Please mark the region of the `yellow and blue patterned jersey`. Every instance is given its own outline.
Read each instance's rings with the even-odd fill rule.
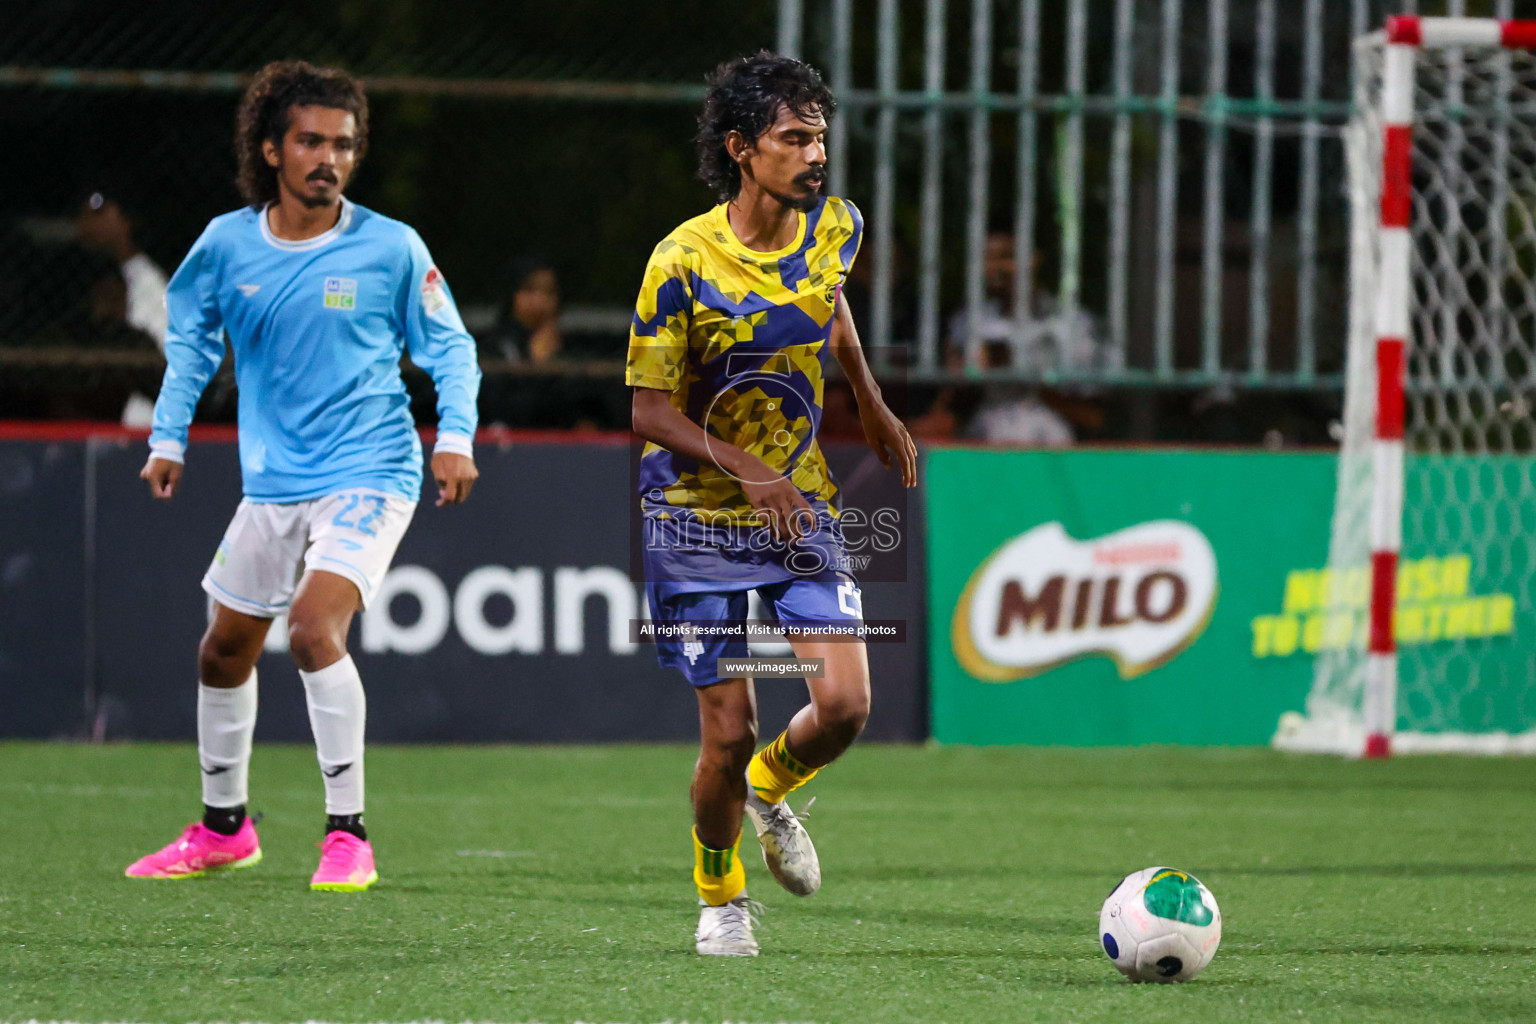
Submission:
[[[787,475],[812,505],[835,514],[835,486],[816,438],[822,414],[825,363],[840,290],[860,246],[863,223],[858,210],[847,200],[829,196],[800,216],[796,238],[782,250],[764,253],[750,249],[735,237],[723,204],[682,224],[657,246],[648,262],[632,325],[626,372],[627,385],[668,391],[672,405],[714,437],[760,457],[775,473]],[[737,480],[728,473],[649,443],[642,452],[639,479],[643,508],[651,516],[684,509],[743,517],[753,511]]]

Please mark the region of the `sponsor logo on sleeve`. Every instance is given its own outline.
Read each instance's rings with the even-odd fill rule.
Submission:
[[[355,310],[356,302],[357,282],[353,279],[334,277],[325,278],[323,306],[328,309],[347,310]]]
[[[425,314],[429,316],[434,315],[448,306],[448,299],[444,279],[439,269],[432,265],[424,276],[421,286],[422,305]]]
[[[1142,523],[1095,539],[1079,541],[1069,536],[1058,521],[1040,525],[1004,543],[976,569],[959,600],[952,623],[952,641],[958,661],[975,679],[1000,683],[1034,676],[1076,658],[1099,653],[1112,659],[1124,680],[1138,676],[1172,660],[1204,631],[1214,609],[1218,587],[1216,556],[1207,538],[1192,525],[1172,519]]]

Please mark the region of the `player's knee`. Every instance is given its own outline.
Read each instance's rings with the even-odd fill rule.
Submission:
[[[857,688],[845,693],[840,693],[818,704],[816,708],[817,720],[823,731],[851,742],[863,731],[868,719],[871,705],[868,688]]]
[[[728,773],[740,773],[745,771],[756,749],[757,731],[755,720],[711,730],[702,740],[702,758],[721,771]]]
[[[289,648],[296,664],[303,671],[316,671],[339,660],[345,654],[344,641],[327,625],[309,619],[290,619],[288,630]]]
[[[254,665],[244,645],[209,632],[200,643],[198,651],[199,680],[205,685],[218,688],[233,688],[241,685],[247,680]]]
[[[746,735],[727,741],[717,741],[713,746],[711,761],[720,771],[733,777],[745,773],[755,751],[755,735]]]

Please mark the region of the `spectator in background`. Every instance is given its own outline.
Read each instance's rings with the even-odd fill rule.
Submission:
[[[925,411],[908,422],[909,432],[914,439],[928,441],[944,441],[951,440],[958,436],[961,417],[955,388],[947,385],[936,390]]]
[[[147,332],[129,320],[129,288],[117,264],[102,256],[92,255],[84,266],[90,283],[85,295],[81,342],[89,347],[99,348],[160,350],[163,339],[152,340]]]
[[[1060,309],[1055,297],[1037,287],[1031,289],[1031,309],[1021,328],[1014,315],[1015,239],[1010,232],[994,231],[986,237],[983,262],[985,296],[975,332],[965,308],[950,318],[948,363],[955,369],[1019,371],[1025,373],[1078,373],[1112,368],[1119,355],[1099,338],[1092,317],[1080,309],[1069,313]],[[1077,428],[1093,430],[1102,425],[1102,414],[1085,394],[1072,395],[1019,382],[998,382],[985,385],[982,401],[965,432],[974,439],[1045,447],[1062,447],[1074,443]],[[1031,278],[1038,272],[1039,253],[1032,256]]]
[[[160,351],[164,350],[167,315],[165,305],[167,276],[136,244],[133,232],[134,222],[120,200],[103,191],[93,191],[83,201],[76,215],[81,245],[90,252],[105,256],[114,261],[123,282],[123,320],[129,326],[149,336]],[[128,396],[122,408],[121,423],[131,427],[149,427],[153,412],[153,399],[135,389]],[[106,294],[115,290],[110,281],[98,280],[92,294],[92,320],[98,322],[103,318],[97,315],[111,297]]]
[[[1031,262],[1031,307],[1021,330],[1016,330],[1013,302],[1016,267],[1014,235],[996,230],[987,236],[984,249],[983,272],[985,292],[978,328],[972,337],[967,310],[961,309],[950,318],[949,343],[962,354],[965,366],[975,369],[1004,365],[1030,371],[1078,372],[1110,368],[1118,355],[1100,340],[1094,319],[1082,308],[1069,313],[1060,309],[1056,297],[1038,287],[1039,254],[1034,252]],[[999,347],[1008,349],[1006,356],[996,352]]]
[[[119,335],[120,329],[135,330],[127,321],[128,290],[125,279],[115,264],[92,260],[89,269],[91,284],[86,294],[85,312],[90,344],[97,344],[101,334]]]
[[[89,251],[105,255],[115,261],[126,286],[126,322],[153,338],[157,346],[163,350],[167,318],[164,299],[167,285],[167,276],[136,244],[133,232],[134,222],[118,199],[102,191],[93,191],[82,202],[77,217],[81,245]]]
[[[55,378],[16,407],[15,416],[29,407],[29,414],[68,419],[110,420],[120,415],[130,394],[138,387],[154,392],[153,377],[158,377],[163,365],[158,366],[160,351],[145,332],[127,322],[127,286],[116,262],[102,254],[73,252],[69,271],[78,300],[58,320],[57,341],[76,350],[142,353],[155,359],[140,366],[127,365],[108,356],[101,359],[86,353],[65,378]],[[4,395],[0,403],[9,412],[15,401]]]
[[[480,341],[480,358],[538,365],[549,362],[561,352],[561,336],[559,327],[560,295],[557,276],[553,267],[540,256],[519,257],[511,266],[495,325]]]
[[[889,339],[883,339],[895,345],[910,345],[917,336],[916,291],[906,276],[906,251],[899,238],[893,238],[890,244],[891,277]],[[857,260],[844,283],[842,294],[856,323],[863,325],[866,332],[871,330],[875,319],[873,311],[873,257],[867,253],[865,258]],[[867,347],[877,341],[869,335],[861,339]]]
[[[1059,448],[1071,446],[1076,439],[1072,426],[1062,414],[1042,399],[1038,389],[1026,383],[1004,381],[984,385],[982,402],[973,415],[966,431],[966,437],[987,442],[1013,444],[1031,447]],[[1004,359],[1008,357],[1008,349],[999,347],[988,349],[990,358]],[[988,368],[1007,368],[1007,362],[988,363]]]

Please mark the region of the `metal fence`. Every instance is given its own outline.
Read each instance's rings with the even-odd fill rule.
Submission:
[[[536,248],[560,269],[566,301],[590,335],[573,356],[621,358],[624,314],[653,241],[712,201],[693,175],[690,138],[705,71],[720,59],[764,46],[804,56],[824,69],[842,105],[830,141],[833,188],[861,203],[869,226],[860,279],[850,285],[867,346],[923,382],[1015,378],[1126,387],[1241,387],[1337,391],[1346,322],[1347,203],[1338,128],[1348,112],[1348,42],[1396,10],[1507,16],[1528,13],[1512,0],[1415,5],[1377,0],[842,0],[669,4],[665,13],[616,0],[527,0],[512,8],[487,0],[446,5],[420,0],[315,7],[289,0],[256,6],[45,0],[0,11],[0,115],[11,130],[13,185],[0,199],[0,349],[1,373],[15,381],[23,352],[77,348],[88,272],[70,247],[74,208],[93,181],[122,181],[135,196],[150,254],[169,269],[208,218],[236,204],[229,136],[235,100],[250,70],[280,55],[338,63],[365,77],[374,103],[375,144],[353,194],[419,227],[472,316],[493,317],[511,255]]]
[[[1335,0],[1143,0],[971,3],[831,0],[827,5],[780,0],[780,48],[822,62],[850,114],[833,125],[834,186],[870,196],[870,237],[891,241],[911,229],[918,248],[914,340],[919,376],[953,376],[956,347],[973,353],[998,305],[1013,321],[1015,351],[1026,355],[1045,308],[1059,323],[1057,351],[1036,351],[1033,365],[981,368],[989,374],[1092,383],[1333,389],[1340,385],[1347,297],[1347,210],[1340,126],[1349,112],[1349,42],[1397,12],[1516,16],[1514,0],[1428,4]],[[877,344],[907,340],[893,326],[893,300],[907,285],[884,244],[874,249],[870,334]],[[1011,241],[1011,288],[999,289],[986,267],[989,234]],[[916,217],[901,215],[903,195],[918,195]],[[818,18],[830,25],[810,41],[807,29]]]

